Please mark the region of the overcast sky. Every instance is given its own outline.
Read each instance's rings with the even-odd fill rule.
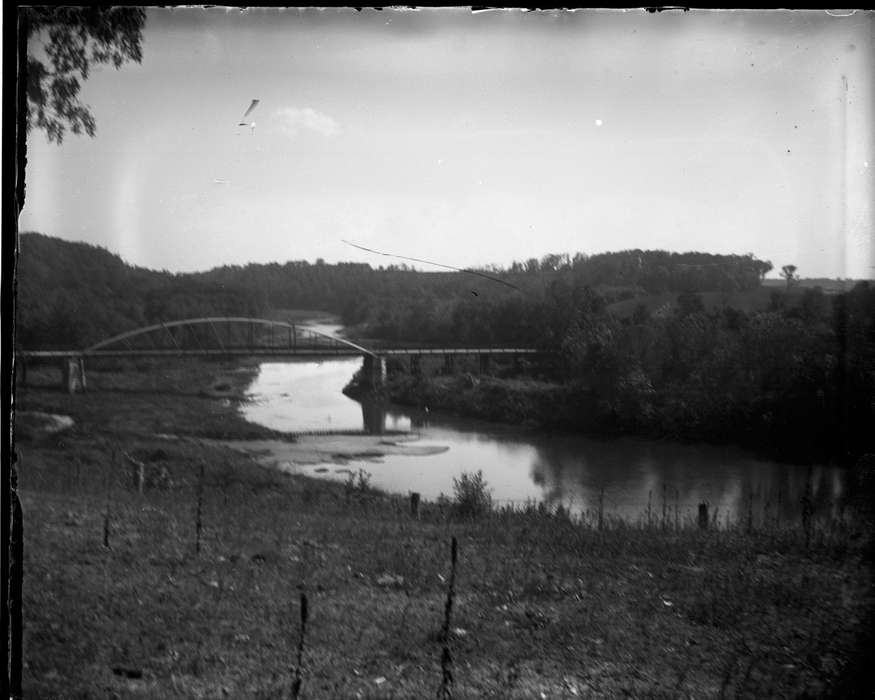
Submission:
[[[384,264],[399,262],[351,247],[343,239],[374,249],[459,266],[502,264],[555,252],[599,252],[632,248],[753,254],[776,265],[796,264],[802,276],[875,278],[873,169],[875,165],[875,13],[836,17],[823,12],[739,11],[648,14],[642,11],[549,12],[437,10],[418,11],[150,9],[145,27],[142,64],[97,68],[83,86],[82,97],[98,121],[96,138],[68,134],[61,146],[48,143],[41,132],[31,132],[28,145],[27,197],[20,228],[103,246],[135,265],[175,271],[205,270],[218,265],[322,258]],[[253,98],[255,129],[237,125]]]

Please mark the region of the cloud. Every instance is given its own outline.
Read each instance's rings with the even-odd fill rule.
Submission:
[[[335,135],[339,130],[339,126],[336,120],[325,114],[308,107],[304,108],[288,107],[276,110],[275,114],[286,133],[294,137],[304,128],[327,136]]]

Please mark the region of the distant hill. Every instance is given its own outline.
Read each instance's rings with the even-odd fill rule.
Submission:
[[[580,297],[580,289],[594,288],[619,316],[630,314],[642,302],[651,312],[685,292],[700,292],[707,309],[729,303],[747,310],[765,308],[771,291],[760,284],[772,265],[750,256],[634,250],[588,255],[550,255],[514,264],[508,269],[490,267],[471,272],[426,272],[395,265],[375,269],[364,263],[312,264],[306,261],[224,266],[200,273],[170,274],[132,266],[105,248],[53,238],[35,232],[20,235],[17,341],[22,348],[82,348],[118,333],[157,322],[204,316],[266,316],[273,309],[317,309],[340,315],[346,325],[365,323],[389,333],[449,333],[517,295],[528,300]]]
[[[25,233],[20,236],[20,252],[18,268],[18,292],[16,302],[16,343],[20,348],[67,349],[86,347],[109,336],[156,322],[189,316],[247,313],[255,309],[247,293],[229,286],[220,286],[189,276],[154,271],[129,265],[118,256],[102,248],[84,243],[66,241],[36,233]]]

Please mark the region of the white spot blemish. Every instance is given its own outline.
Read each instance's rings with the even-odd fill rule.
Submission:
[[[603,125],[603,120],[599,119],[596,119],[595,122],[594,122],[597,127],[599,127]]]

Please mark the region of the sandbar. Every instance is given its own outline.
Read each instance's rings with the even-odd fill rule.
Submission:
[[[441,445],[418,445],[418,435],[405,436],[394,435],[390,436],[346,434],[334,435],[305,435],[298,435],[294,443],[280,440],[222,440],[222,444],[250,455],[263,465],[276,467],[284,471],[296,471],[296,467],[309,465],[324,464],[345,465],[352,461],[380,462],[383,458],[394,455],[423,456],[439,454],[447,451],[450,447]]]

